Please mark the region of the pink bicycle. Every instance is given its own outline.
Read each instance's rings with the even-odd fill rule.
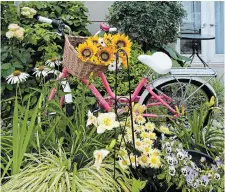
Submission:
[[[200,68],[193,67],[185,68],[172,68],[172,61],[165,53],[157,52],[152,55],[139,55],[138,60],[149,67],[149,71],[144,75],[131,96],[131,102],[138,102],[142,105],[146,105],[147,109],[145,114],[142,114],[146,117],[166,117],[169,115],[172,117],[179,117],[184,111],[188,112],[199,108],[200,104],[210,100],[214,95],[215,99],[215,105],[217,105],[217,98],[214,90],[209,83],[210,80],[217,75],[213,69],[208,67]],[[104,73],[100,71],[99,75],[108,95],[104,98],[92,83],[89,83],[88,79],[82,79],[81,81],[88,86],[91,91],[98,101],[98,105],[107,112],[111,111],[116,98],[121,104],[130,102],[130,98],[127,96],[116,96],[111,89]],[[64,67],[58,78],[63,86],[63,91],[67,93],[65,96],[61,97],[60,102],[61,107],[65,102],[68,107],[68,111],[71,111],[70,106],[73,100],[69,83],[67,79],[70,71]],[[52,20],[41,16],[37,16],[38,21],[49,23],[56,27],[62,31],[66,28],[71,32],[70,28],[61,21],[59,20]],[[102,32],[108,33],[109,32],[116,31],[116,28],[111,28],[105,24],[100,24],[100,31],[96,33],[96,35]],[[151,109],[156,107],[162,108],[163,112],[159,114],[151,113]],[[152,78],[153,73],[157,73],[164,76],[152,81]],[[53,88],[50,93],[49,100],[53,99],[56,92],[56,88]]]

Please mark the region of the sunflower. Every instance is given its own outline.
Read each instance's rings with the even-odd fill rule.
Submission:
[[[93,43],[89,42],[85,42],[85,43],[79,45],[77,49],[78,53],[78,58],[82,60],[80,61],[86,62],[92,58],[96,53],[98,49],[97,48]]]
[[[113,39],[113,43],[116,47],[117,48],[121,48],[125,49],[124,48],[128,50],[126,51],[130,51],[132,43],[131,42],[128,38],[128,36],[126,36],[123,34],[124,35],[118,34],[114,36]]]
[[[115,57],[114,56],[114,50],[112,46],[106,46],[108,47],[104,47],[98,50],[97,54],[98,60],[99,58],[100,63],[106,66],[110,64],[110,63],[114,61]]]
[[[113,36],[111,34],[107,34],[105,33],[103,37],[103,39],[106,45],[108,46],[112,45],[113,41]]]
[[[89,38],[85,41],[87,42],[91,42],[95,45],[97,45],[95,46],[99,45],[98,41],[99,37],[95,35],[96,36],[88,37]]]
[[[125,57],[126,57],[126,55],[129,57],[130,57],[131,49],[130,48],[122,47],[121,49],[124,51],[120,51],[120,54]],[[125,53],[126,51],[126,54]]]
[[[100,65],[101,64],[98,57],[95,55],[94,55],[90,58],[90,62],[97,64],[95,65]]]
[[[128,57],[124,56],[124,54],[120,53],[119,56],[122,64],[127,70],[128,67],[127,58]]]

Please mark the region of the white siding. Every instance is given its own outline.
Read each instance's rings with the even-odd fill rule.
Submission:
[[[112,5],[114,1],[85,1],[84,3],[87,8],[88,8],[89,12],[89,20],[93,23],[89,25],[88,24],[87,29],[93,34],[95,34],[99,29],[99,24],[102,22],[106,21],[106,16],[108,13],[108,8]]]

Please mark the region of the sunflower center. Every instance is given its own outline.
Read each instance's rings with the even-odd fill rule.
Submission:
[[[112,40],[108,38],[106,40],[108,44],[111,44],[112,42]]]
[[[51,61],[53,62],[57,60],[56,56],[55,58],[52,58]]]
[[[44,66],[40,66],[39,69],[39,71],[43,71],[45,67]]]
[[[82,51],[82,55],[85,57],[89,57],[91,55],[91,51],[89,49],[85,49]]]
[[[117,46],[120,47],[125,47],[126,45],[124,41],[119,40],[117,43]]]
[[[94,40],[92,41],[94,45],[97,45],[98,43],[98,41],[96,40]]]
[[[102,52],[100,56],[102,57],[100,58],[104,61],[107,61],[110,57],[109,53],[105,52]]]
[[[17,70],[13,72],[13,76],[18,76],[22,73],[18,70]]]

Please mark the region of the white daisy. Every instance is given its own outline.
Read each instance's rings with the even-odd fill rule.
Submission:
[[[48,60],[45,62],[46,65],[52,68],[56,68],[54,67],[59,66],[62,64],[61,61],[57,60],[57,58],[53,58]]]
[[[139,150],[139,151],[143,151],[144,147],[144,143],[139,139],[135,139],[135,148]]]
[[[158,155],[151,155],[149,158],[150,167],[153,168],[159,168],[161,165],[160,156]]]
[[[105,47],[106,45],[103,38],[99,37],[98,42],[100,45],[101,43],[101,46]]]
[[[26,81],[26,80],[29,76],[29,74],[21,72],[22,71],[17,70],[15,71],[10,75],[6,77],[7,83],[9,84],[13,84],[20,83]]]
[[[138,133],[142,133],[144,131],[144,127],[145,126],[141,125],[134,124],[134,130]]]
[[[59,71],[54,69],[47,72],[49,75],[51,73],[57,76],[62,72]]]
[[[150,122],[149,122],[145,124],[145,129],[151,131],[153,131],[155,128],[155,124]]]
[[[136,168],[134,167],[138,166],[137,160],[137,156],[132,153],[130,155],[130,162],[133,168]],[[135,157],[136,159],[136,166],[135,163]]]
[[[145,138],[143,141],[144,144],[147,145],[152,146],[153,145],[153,141],[149,138]]]
[[[130,164],[129,159],[126,159],[120,158],[118,162],[120,166],[123,170],[128,168]]]
[[[156,149],[152,149],[151,151],[150,149],[150,155],[152,155],[159,156],[160,154],[160,150]]]
[[[139,157],[137,158],[139,159],[137,159],[140,166],[144,168],[151,166],[149,164],[149,157],[147,155],[143,154]]]
[[[109,64],[108,66],[108,70],[111,71],[116,71],[116,59],[115,61]],[[119,61],[117,65],[117,69],[121,69],[121,61]]]
[[[142,125],[146,122],[146,120],[142,115],[137,115],[135,118],[135,122],[136,120],[137,124]]]
[[[34,71],[33,75],[34,73],[36,77],[40,77],[43,76],[43,77],[47,76],[49,71],[50,71],[50,69],[44,66],[40,66],[39,68],[34,68],[35,73]]]

